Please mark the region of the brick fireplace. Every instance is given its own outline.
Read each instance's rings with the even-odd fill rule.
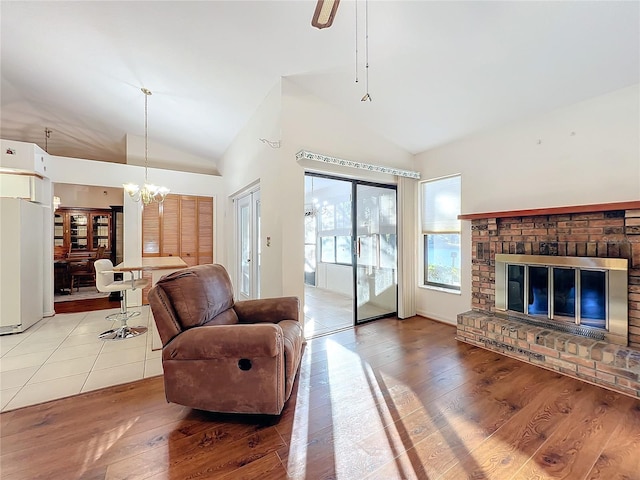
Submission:
[[[626,202],[616,204],[553,208],[549,209],[464,215],[459,218],[472,221],[472,310],[458,315],[457,340],[473,344],[636,397],[640,397],[640,202]],[[585,336],[555,329],[546,324],[526,321],[524,317],[496,307],[496,253],[502,258],[504,254],[537,256],[623,259],[628,262],[627,295],[627,341],[612,343],[605,338]]]

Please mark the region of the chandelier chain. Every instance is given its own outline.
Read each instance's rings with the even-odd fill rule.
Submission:
[[[148,182],[148,96],[152,95],[151,91],[143,87],[141,91],[145,94],[144,107],[144,167],[145,173],[144,177],[145,181],[142,187],[132,183],[124,184],[123,187],[134,201],[141,202],[146,205],[152,202],[162,203],[169,192],[169,189],[163,186],[156,186]]]
[[[148,166],[148,97],[150,93],[143,90],[145,94],[145,106],[144,104],[145,114],[144,132],[145,138],[145,183],[148,183],[148,170],[147,172]]]

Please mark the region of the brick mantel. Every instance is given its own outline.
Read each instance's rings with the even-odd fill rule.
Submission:
[[[573,206],[552,207],[533,209],[505,211],[465,214],[459,215],[459,219],[469,220],[493,218],[518,217],[529,216],[552,215],[557,215],[577,213],[589,213],[619,210],[640,210],[640,201],[630,201],[626,202],[622,202]]]

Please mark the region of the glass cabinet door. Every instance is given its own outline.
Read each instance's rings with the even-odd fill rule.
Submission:
[[[96,249],[101,246],[104,246],[106,250],[110,249],[109,241],[110,233],[110,216],[106,214],[97,215],[92,215],[92,248]]]
[[[70,241],[71,249],[76,250],[87,250],[88,246],[88,214],[78,214],[72,213],[69,217]]]
[[[60,247],[64,247],[64,217],[62,214],[56,213],[54,217],[54,246]]]

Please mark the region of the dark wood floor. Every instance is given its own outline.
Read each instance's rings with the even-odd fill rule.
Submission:
[[[0,414],[0,467],[2,480],[27,479],[286,479],[503,479],[640,479],[640,401],[454,341],[455,328],[417,317],[402,321],[386,319],[309,341],[296,387],[280,418],[222,415],[197,411],[165,402],[161,376]]]
[[[54,303],[54,309],[57,314],[82,312],[116,308],[120,308],[120,300],[110,300],[108,296],[104,298],[100,298],[79,300],[74,301],[58,302]]]

